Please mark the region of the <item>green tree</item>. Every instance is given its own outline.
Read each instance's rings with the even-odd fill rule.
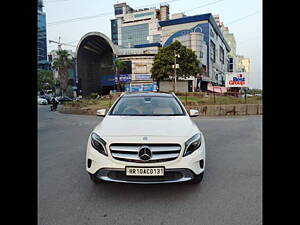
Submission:
[[[44,92],[46,90],[53,89],[55,86],[55,82],[52,71],[42,70],[38,70],[38,77],[37,81],[38,83],[37,85],[38,91],[42,91]]]
[[[194,76],[201,72],[200,68],[199,66],[200,62],[197,58],[196,54],[190,49],[183,45],[177,40],[170,45],[166,47],[161,48],[155,56],[153,65],[151,69],[152,79],[156,80],[159,83],[161,80],[170,78],[171,76],[174,79],[175,72],[173,67],[175,60],[175,54],[181,55],[176,60],[176,64],[179,64],[179,68],[176,69],[176,78],[181,77],[186,78],[190,76]]]
[[[53,67],[58,70],[58,74],[60,87],[63,95],[64,91],[65,93],[68,87],[69,75],[68,70],[71,66],[72,64],[71,55],[65,50],[59,50],[57,51],[56,52],[58,57],[53,60]]]
[[[121,91],[120,78],[120,74],[126,67],[126,63],[123,61],[118,59],[117,58],[114,62],[115,69],[117,77],[117,92],[120,92]]]

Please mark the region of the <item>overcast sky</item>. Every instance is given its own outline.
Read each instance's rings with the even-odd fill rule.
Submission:
[[[89,32],[96,31],[101,32],[111,38],[110,27],[110,19],[114,18],[113,4],[118,3],[125,2],[133,8],[143,8],[154,7],[159,8],[160,3],[168,3],[170,7],[170,16],[174,13],[183,12],[188,16],[209,13],[220,15],[220,19],[225,25],[229,27],[229,31],[234,34],[237,44],[237,54],[245,57],[250,58],[250,79],[249,84],[251,88],[257,88],[262,89],[262,9],[262,0],[168,0],[164,1],[154,0],[129,0],[125,1],[107,0],[44,0],[44,13],[46,11],[48,52],[57,48],[57,44],[49,44],[49,40],[54,40],[58,41],[58,37],[61,36],[61,42],[70,44],[76,46],[83,35]],[[71,49],[75,51],[76,47],[69,46],[63,46],[64,49]],[[76,19],[70,22],[63,22],[63,20]],[[77,19],[82,17],[92,17],[83,19]]]

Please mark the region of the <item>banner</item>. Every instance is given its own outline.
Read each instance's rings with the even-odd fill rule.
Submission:
[[[120,76],[120,83],[127,83],[131,82],[131,74],[122,74],[118,75]],[[117,84],[117,79],[118,79],[116,74],[115,77],[115,81]]]
[[[218,93],[225,93],[227,92],[227,88],[222,86],[213,86],[210,84],[207,85],[207,90],[210,91]]]
[[[248,77],[247,73],[231,73],[226,75],[225,86],[228,87],[248,87]]]

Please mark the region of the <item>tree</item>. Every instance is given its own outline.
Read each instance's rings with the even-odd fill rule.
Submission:
[[[124,61],[117,59],[114,62],[117,78],[117,92],[120,92],[121,88],[120,81],[120,74],[126,67],[126,63]]]
[[[38,91],[42,91],[45,92],[45,90],[53,89],[55,86],[55,82],[52,71],[42,70],[38,70],[38,80],[37,78],[38,83],[37,85]]]
[[[165,79],[169,79],[170,77],[174,77],[174,68],[172,68],[175,60],[175,56],[174,52],[181,57],[176,59],[176,64],[179,64],[179,68],[176,69],[176,79],[179,77],[188,78],[186,77],[194,76],[201,72],[199,65],[200,63],[195,53],[190,49],[183,45],[177,40],[170,45],[166,47],[161,48],[155,56],[153,65],[151,69],[152,79],[157,80],[158,84],[161,80]]]
[[[57,51],[56,52],[58,57],[53,60],[53,67],[58,70],[58,75],[59,79],[60,87],[62,91],[62,94],[67,91],[69,78],[68,70],[71,66],[72,64],[71,55],[65,50],[59,50]]]

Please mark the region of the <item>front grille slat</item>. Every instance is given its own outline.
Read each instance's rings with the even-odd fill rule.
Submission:
[[[181,146],[178,144],[111,144],[110,146],[110,150],[112,157],[118,160],[123,161],[142,163],[164,162],[167,161],[175,160],[180,154]],[[151,148],[152,155],[151,159],[147,160],[144,160],[140,159],[138,155],[140,147],[144,145],[146,145]]]
[[[118,145],[114,146],[110,146],[110,150],[115,151],[127,151],[134,152],[138,152],[139,148],[138,146],[121,146]]]
[[[152,152],[169,151],[180,151],[180,146],[152,146],[151,149]]]
[[[112,153],[112,156],[115,158],[121,158],[126,159],[139,160],[139,158],[137,154],[133,154],[119,153]]]
[[[177,158],[179,155],[179,153],[174,153],[170,154],[153,154],[153,155],[151,159],[153,160],[157,160],[160,159],[158,160],[164,159]]]

